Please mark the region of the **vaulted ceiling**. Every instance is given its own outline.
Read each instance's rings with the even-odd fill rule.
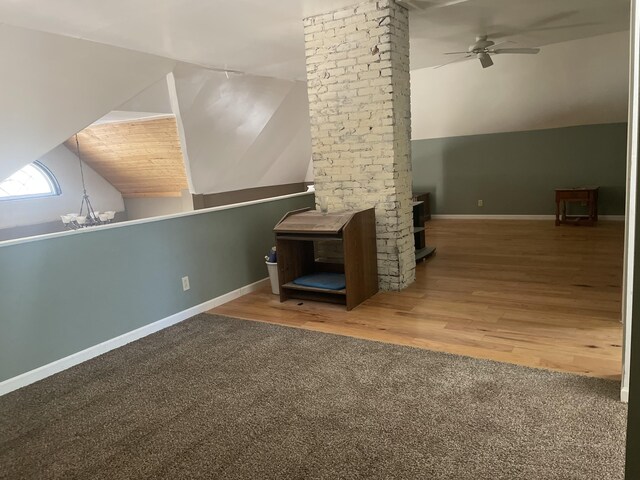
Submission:
[[[82,0],[59,0],[52,2],[37,0],[0,0],[0,22],[71,36],[145,52],[200,65],[231,69],[283,78],[303,79],[305,75],[303,17],[358,3],[358,0],[281,0],[268,2],[263,0],[206,1],[190,0]],[[419,8],[411,12],[411,62],[414,69],[443,63],[443,52],[467,49],[477,35],[488,34],[497,39],[513,41],[521,45],[538,46],[625,30],[629,27],[629,0],[406,0]]]
[[[91,126],[78,133],[81,158],[122,193],[124,198],[139,197],[157,197],[180,196],[181,191],[188,188],[180,142],[174,116],[151,120],[100,124]],[[75,136],[64,142],[71,151],[76,152]]]

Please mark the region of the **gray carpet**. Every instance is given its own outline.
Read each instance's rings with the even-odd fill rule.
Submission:
[[[615,382],[533,369],[313,332],[204,314],[0,398],[0,479],[175,479],[188,478],[261,479],[548,479],[623,479],[626,407],[617,401],[619,387]]]

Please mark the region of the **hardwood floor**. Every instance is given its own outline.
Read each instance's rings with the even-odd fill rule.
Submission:
[[[417,266],[415,283],[401,292],[380,292],[349,313],[341,306],[305,301],[290,300],[282,304],[267,288],[213,309],[213,313],[392,343],[400,344],[530,366],[608,378],[620,378],[622,349],[621,296],[624,222],[601,222],[595,227],[554,226],[554,221],[525,221],[433,220],[427,224],[427,242],[437,247],[436,255]]]

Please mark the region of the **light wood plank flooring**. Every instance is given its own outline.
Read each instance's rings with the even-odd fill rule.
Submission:
[[[433,220],[427,223],[427,242],[437,247],[437,254],[416,268],[416,282],[402,292],[380,293],[350,312],[339,306],[313,302],[292,300],[282,303],[266,288],[216,308],[210,312],[241,318],[262,321],[373,340],[412,346],[494,360],[608,378],[620,378],[622,331],[620,320],[624,222],[601,222],[595,227],[554,226],[553,221],[521,221]]]

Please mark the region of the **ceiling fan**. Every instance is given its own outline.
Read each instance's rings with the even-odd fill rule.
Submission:
[[[474,44],[469,46],[468,51],[458,52],[448,52],[444,55],[464,55],[464,57],[458,58],[446,63],[433,67],[434,68],[440,68],[450,64],[475,58],[479,60],[483,68],[487,68],[494,65],[491,55],[506,54],[537,54],[542,50],[539,48],[496,48],[497,46],[512,42],[507,41],[497,44],[493,41],[488,39],[488,36],[485,35],[481,36],[477,36]]]

